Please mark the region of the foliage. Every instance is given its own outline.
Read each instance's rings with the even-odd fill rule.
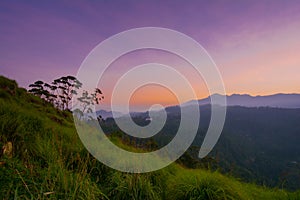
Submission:
[[[191,148],[177,161],[189,168],[204,168],[218,170],[223,173],[232,175],[244,181],[251,182],[264,186],[284,188],[292,191],[300,189],[300,147],[299,143],[300,139],[300,109],[291,109],[264,107],[254,107],[250,108],[235,106],[227,108],[226,121],[221,135],[216,145],[210,153],[205,159],[199,159],[198,154],[209,125],[211,116],[211,108],[208,104],[200,107],[200,112],[201,119],[199,125],[199,129]],[[166,122],[162,130],[157,134],[153,138],[161,147],[169,143],[174,137],[178,129],[180,122],[180,109],[174,106],[166,108],[168,112]],[[146,113],[135,113],[134,121],[141,124],[145,123]],[[113,121],[110,126],[115,127]],[[113,120],[107,119],[107,122]]]
[[[131,174],[118,172],[105,166],[92,157],[85,149],[76,133],[71,114],[68,112],[57,109],[51,104],[31,94],[27,93],[24,89],[18,88],[16,83],[0,76],[0,148],[10,140],[13,144],[13,157],[9,158],[4,154],[0,155],[0,199],[185,199],[207,199],[211,198],[218,199],[251,199],[299,199],[300,193],[290,193],[283,190],[266,188],[240,182],[234,178],[222,175],[217,172],[212,172],[201,169],[187,169],[177,164],[173,164],[159,171],[145,174]],[[122,142],[120,137],[114,136],[115,144],[123,147],[127,145],[127,149],[137,149]]]
[[[29,92],[49,102],[58,108],[62,110],[70,110],[70,103],[73,96],[77,94],[77,90],[82,86],[82,83],[74,77],[72,76],[63,76],[63,77],[56,79],[52,82],[52,84],[45,83],[42,81],[37,81],[32,84],[29,85],[30,88]]]
[[[75,111],[79,116],[79,119],[82,119],[86,117],[89,119],[88,113],[92,113],[92,106],[94,106],[96,104],[100,104],[100,101],[105,98],[104,97],[101,90],[99,88],[95,88],[95,90],[94,92],[90,94],[88,91],[84,90],[82,93],[81,97],[78,97],[77,99],[80,103],[80,109],[77,108]],[[99,121],[102,119],[100,115],[99,117]]]

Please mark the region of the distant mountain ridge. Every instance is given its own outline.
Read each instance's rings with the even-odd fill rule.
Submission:
[[[112,118],[113,117],[113,113],[112,111],[108,111],[101,109],[103,110],[100,110],[96,111],[96,115],[99,116],[100,116],[104,119],[108,118]],[[114,112],[114,117],[119,117],[123,115],[123,113],[119,112]]]
[[[300,94],[284,94],[280,93],[280,94],[269,95],[265,96],[253,96],[246,94],[240,94],[226,95],[227,102],[227,106],[232,106],[253,107],[267,107],[288,108],[300,108]],[[181,105],[186,106],[194,104],[198,101],[199,105],[203,105],[210,104],[211,102],[211,98],[210,96],[208,97],[203,99],[197,100],[191,100]],[[217,98],[221,98],[225,96],[224,95],[216,94],[212,95]]]
[[[252,96],[248,94],[238,94],[226,95],[227,106],[231,106],[254,107],[263,107],[286,108],[300,108],[300,94],[286,94],[280,93],[278,94],[269,95],[263,96]],[[203,99],[193,100],[183,103],[182,106],[187,106],[196,104],[198,100],[199,106],[211,104],[211,96]],[[100,110],[96,111],[97,116],[101,115],[104,119],[113,117],[112,112],[113,111]],[[138,112],[132,112],[130,113],[132,117],[147,113],[147,111],[142,111]],[[114,115],[116,117],[120,117],[125,114],[121,112],[115,112]],[[217,94],[213,94],[214,97],[223,99],[224,95]],[[177,105],[173,106],[166,107],[167,111],[168,110],[179,106]]]

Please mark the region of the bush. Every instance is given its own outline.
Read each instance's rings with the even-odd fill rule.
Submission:
[[[212,173],[185,173],[171,179],[168,185],[168,191],[167,195],[170,199],[179,200],[202,200],[200,199],[207,200],[219,200],[242,199],[246,199],[239,193],[243,191],[241,191],[230,181],[227,182],[226,178],[222,177],[218,177],[218,174]]]
[[[147,175],[133,174],[127,174],[123,173],[115,172],[112,176],[110,181],[107,186],[108,186],[108,195],[111,199],[124,200],[130,199],[137,200],[143,199],[152,200],[156,200],[161,199],[160,194],[161,192],[159,188],[152,183],[150,179]]]

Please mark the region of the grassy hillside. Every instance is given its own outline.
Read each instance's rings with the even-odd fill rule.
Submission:
[[[16,82],[0,76],[0,146],[1,150],[0,157],[0,199],[137,199],[228,199],[300,199],[300,193],[291,193],[278,189],[271,189],[241,182],[231,177],[225,176],[220,173],[197,169],[198,170],[187,169],[177,164],[173,164],[166,168],[156,172],[144,174],[131,174],[118,172],[103,165],[92,157],[85,149],[78,138],[72,119],[71,113],[58,110],[48,103],[26,92],[26,90],[18,87]],[[124,146],[120,139],[114,138],[115,143]]]
[[[271,187],[282,187],[291,191],[295,191],[300,189],[300,147],[299,143],[300,139],[300,109],[277,108],[265,107],[251,107],[229,106],[227,110],[225,123],[220,137],[217,144],[207,157],[215,160],[216,164],[215,166],[221,169],[223,173],[229,173],[248,182],[253,182]],[[166,108],[168,111],[166,123],[160,132],[153,137],[156,142],[161,146],[168,144],[174,137],[178,130],[181,118],[180,113],[180,108],[176,106]],[[198,154],[209,125],[210,125],[211,111],[210,105],[199,106],[201,119],[199,125],[199,129],[192,146],[188,152],[198,161]],[[146,120],[148,113],[135,113],[133,120],[142,125],[148,122]],[[105,120],[112,126],[116,124],[112,118]]]

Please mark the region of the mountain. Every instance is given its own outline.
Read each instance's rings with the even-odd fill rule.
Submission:
[[[213,150],[208,156],[218,163],[217,168],[224,173],[229,173],[247,182],[253,182],[271,187],[283,187],[291,190],[295,190],[299,189],[300,183],[300,148],[299,144],[300,140],[300,108],[255,107],[235,106],[228,106],[225,123],[221,136]],[[181,119],[181,111],[179,106],[166,107],[167,119],[163,127],[153,138],[158,144],[160,148],[167,145],[176,135]],[[210,122],[211,112],[211,106],[208,104],[200,106],[200,119],[198,132],[194,140],[193,145],[189,152],[194,159],[199,161],[198,154]],[[134,122],[142,127],[149,124],[147,112],[141,112],[140,114],[136,113],[132,117]],[[113,119],[109,119],[107,123],[115,128]],[[145,143],[145,141],[135,139],[137,143]],[[247,95],[242,97],[248,99]],[[290,95],[282,95],[285,97]],[[111,131],[111,129],[106,130]]]
[[[212,96],[218,100],[225,97],[227,102],[227,106],[231,106],[254,107],[263,107],[286,108],[300,108],[300,94],[286,94],[281,93],[277,94],[261,96],[252,96],[248,94],[237,94],[227,95],[213,94]],[[182,106],[186,106],[193,105],[197,103],[201,106],[204,105],[211,104],[211,97],[209,97],[197,100],[191,100],[182,104]],[[101,115],[104,119],[112,117],[112,111],[100,110],[96,111],[97,115]],[[135,117],[147,114],[147,112],[131,112],[131,117]],[[179,109],[179,106],[173,106],[165,108],[167,112],[173,109]],[[120,117],[124,114],[120,112],[115,112],[115,117]]]
[[[208,170],[200,169],[188,169],[178,164],[174,163],[167,167],[158,171],[144,174],[121,173],[104,165],[89,154],[78,137],[71,112],[59,110],[38,97],[28,93],[25,89],[19,88],[16,82],[0,76],[0,187],[0,199],[109,199],[113,200],[126,199],[171,200],[188,199],[239,199],[243,200],[250,199],[299,199],[300,192],[293,193],[282,189],[268,188],[242,182],[232,177]],[[109,139],[122,148],[132,151],[145,151],[130,143],[122,140],[117,133],[111,135]]]
[[[235,94],[231,95],[226,95],[227,105],[229,106],[233,106],[254,107],[269,107],[288,108],[300,108],[300,94],[278,94],[263,96],[253,96],[246,94]],[[210,104],[211,102],[211,97],[208,97],[203,99],[197,100],[192,100],[187,102],[183,104],[183,106],[187,106],[198,102],[200,106],[201,105]],[[217,98],[224,98],[224,95],[216,94],[212,95]]]
[[[100,116],[104,119],[111,118],[113,117],[113,113],[112,111],[108,111],[101,109],[103,110],[96,111],[96,115],[99,116]],[[120,117],[124,114],[123,113],[119,112],[114,112],[114,117]]]
[[[208,157],[212,158],[217,160],[219,169],[225,173],[230,173],[243,180],[273,187],[278,186],[294,190],[299,189],[300,183],[300,148],[299,144],[300,140],[300,108],[293,108],[251,107],[231,106],[227,108],[225,124],[218,142]],[[181,120],[180,108],[176,106],[166,108],[167,114],[167,119],[165,124],[161,131],[153,137],[160,146],[164,146],[172,140],[176,134]],[[211,112],[211,105],[204,105],[200,107],[200,119],[198,131],[193,143],[193,151],[190,152],[194,159],[198,159],[198,154],[210,122]],[[137,118],[132,119],[140,125],[146,124],[145,117]]]
[[[281,93],[277,94],[261,96],[252,96],[248,94],[237,94],[227,95],[213,94],[212,96],[218,100],[225,97],[227,102],[227,106],[231,106],[254,107],[263,107],[286,108],[300,108],[300,94],[286,94]],[[211,104],[211,97],[209,97],[197,100],[191,100],[180,105],[185,106],[193,105],[197,103],[201,106],[204,105]],[[96,111],[97,115],[101,115],[104,119],[112,117],[112,111],[100,110]],[[129,114],[133,117],[144,115],[148,115],[146,111],[142,112],[132,112]],[[174,109],[179,109],[179,106],[171,106],[165,108],[167,112]],[[115,112],[115,117],[122,117],[123,113],[119,112]]]

